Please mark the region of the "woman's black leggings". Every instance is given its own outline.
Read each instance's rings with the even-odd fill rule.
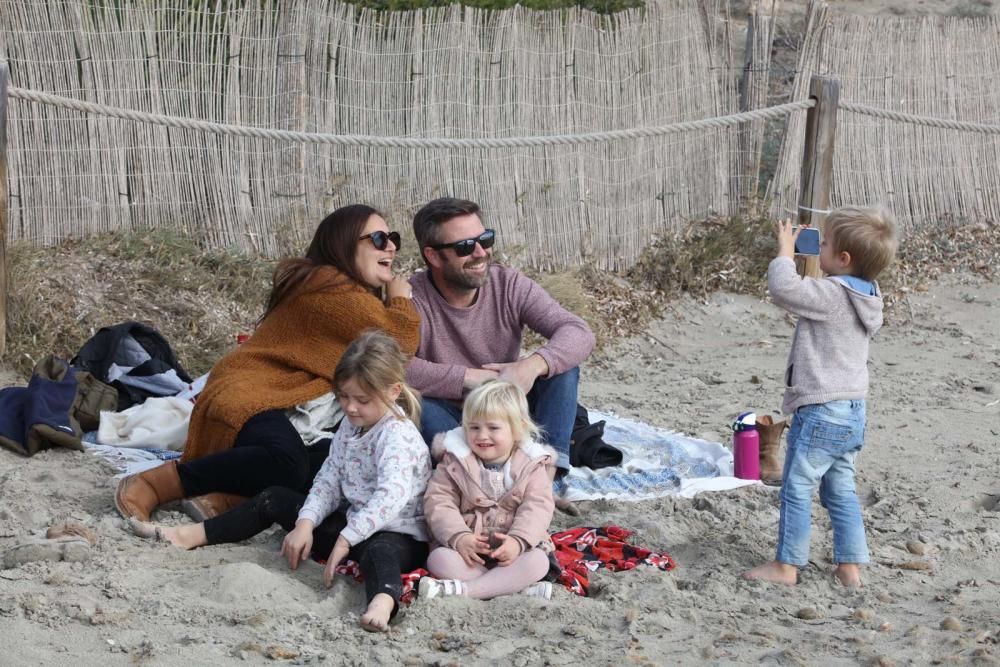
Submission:
[[[214,492],[222,492],[251,497],[271,486],[281,486],[293,489],[307,491],[315,472],[325,459],[328,449],[319,444],[307,448],[283,410],[270,410],[254,416],[240,430],[232,448],[178,465],[178,473],[186,498]]]
[[[350,548],[349,557],[358,562],[365,581],[366,599],[370,602],[377,593],[385,593],[391,596],[396,604],[393,611],[395,615],[402,592],[401,574],[423,566],[427,556],[427,544],[405,534],[385,531],[377,532],[367,539]],[[271,487],[239,506],[217,517],[207,520],[204,526],[208,545],[243,541],[276,524],[291,532],[307,495],[282,487]],[[313,529],[312,558],[323,561],[328,558],[340,533],[346,526],[346,514],[338,509]]]

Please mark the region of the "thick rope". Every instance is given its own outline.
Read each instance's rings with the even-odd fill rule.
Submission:
[[[900,112],[877,108],[858,103],[841,101],[838,106],[843,110],[865,115],[923,126],[971,132],[983,134],[1000,134],[1000,125],[969,122],[944,119]]]
[[[725,128],[750,121],[779,117],[794,111],[807,109],[815,105],[814,99],[796,102],[724,116],[652,127],[589,133],[499,138],[442,138],[386,137],[370,135],[341,135],[259,128],[205,121],[182,117],[149,113],[107,106],[21,88],[10,87],[8,91],[11,97],[97,115],[182,129],[196,130],[230,136],[241,136],[269,140],[308,143],[399,148],[508,148],[582,144],[653,137],[696,130]]]

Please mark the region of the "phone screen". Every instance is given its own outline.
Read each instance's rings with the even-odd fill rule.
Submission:
[[[799,255],[818,256],[820,253],[820,237],[818,229],[810,227],[799,228],[799,234],[795,243],[795,254]]]

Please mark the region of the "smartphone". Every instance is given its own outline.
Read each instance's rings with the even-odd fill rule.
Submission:
[[[799,230],[799,234],[795,242],[794,252],[796,255],[817,256],[820,254],[820,234],[817,228],[810,227],[794,228]]]

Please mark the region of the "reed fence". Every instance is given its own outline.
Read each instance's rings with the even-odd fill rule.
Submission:
[[[235,3],[221,12],[177,0],[125,3],[77,0],[0,0],[0,59],[9,65],[12,91],[37,91],[90,104],[253,129],[273,129],[299,133],[431,139],[572,135],[641,129],[736,113],[739,68],[719,1],[655,0],[643,8],[607,17],[576,9],[554,12],[477,10],[458,6],[382,14],[329,0]],[[540,269],[589,262],[614,270],[632,264],[653,233],[670,233],[691,217],[735,211],[757,157],[738,126],[700,127],[682,134],[624,136],[615,141],[492,148],[481,145],[400,147],[274,139],[125,120],[14,96],[9,106],[9,238],[43,243],[110,230],[173,226],[199,232],[210,245],[238,247],[271,256],[301,252],[319,219],[338,205],[364,200],[388,211],[394,226],[405,227],[416,205],[445,193],[479,201],[506,248]]]
[[[996,18],[966,19],[939,16],[905,17],[859,16],[833,13],[825,3],[815,1],[809,6],[792,99],[801,99],[807,92],[812,75],[836,76],[840,83],[841,109],[837,121],[829,203],[833,206],[849,203],[882,204],[894,213],[906,230],[1000,218],[1000,82],[1000,21]],[[770,189],[773,215],[793,214],[800,199],[805,113],[790,115],[776,173]]]

